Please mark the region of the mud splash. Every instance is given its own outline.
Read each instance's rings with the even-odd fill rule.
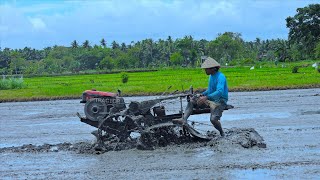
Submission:
[[[230,148],[231,145],[233,149],[234,148],[251,148],[255,147],[262,148],[266,148],[263,138],[259,134],[259,133],[252,128],[233,128],[227,129],[225,131],[226,136],[222,137],[216,132],[211,131],[206,134],[212,138],[212,140],[208,141],[192,138],[181,137],[171,134],[163,135],[165,134],[154,134],[142,135],[143,138],[135,138],[129,139],[124,142],[119,142],[115,139],[109,141],[108,140],[103,149],[96,150],[97,144],[89,142],[80,142],[72,144],[67,142],[56,144],[45,144],[37,146],[35,145],[29,144],[17,147],[6,147],[0,149],[0,153],[14,152],[15,153],[45,153],[49,152],[70,151],[77,153],[84,154],[99,154],[104,153],[110,151],[116,151],[132,149],[136,148],[143,150],[152,150],[163,147],[168,146],[186,145],[192,149],[206,146],[218,151],[223,151]]]

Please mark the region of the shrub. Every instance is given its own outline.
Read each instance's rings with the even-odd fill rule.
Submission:
[[[8,80],[4,79],[0,81],[0,90],[10,89],[10,82]]]
[[[240,65],[254,65],[255,63],[256,62],[252,59],[248,58],[244,59],[243,58],[240,62]]]
[[[19,78],[20,79],[9,78],[11,79],[2,79],[0,82],[0,90],[15,89],[20,89],[24,87],[23,79]]]
[[[294,66],[292,69],[292,73],[298,73],[299,67],[300,66]]]
[[[235,66],[239,65],[239,61],[237,60],[233,60],[229,62],[228,65],[231,66]]]
[[[319,74],[320,72],[320,68],[318,66],[317,70]]]
[[[128,74],[127,74],[123,72],[124,73],[121,73],[122,84],[123,83],[127,83],[128,82],[128,78],[129,78]]]

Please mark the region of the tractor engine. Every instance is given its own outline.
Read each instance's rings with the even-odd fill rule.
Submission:
[[[80,103],[85,103],[84,110],[84,112],[87,118],[92,121],[100,121],[98,120],[103,119],[106,117],[110,114],[110,111],[114,112],[118,112],[126,108],[123,97],[119,97],[120,92],[119,90],[119,94],[112,93],[93,90],[87,90],[83,92],[82,97]]]

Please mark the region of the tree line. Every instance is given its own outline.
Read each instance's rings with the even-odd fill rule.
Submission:
[[[118,69],[157,68],[177,66],[190,67],[197,67],[200,65],[202,56],[210,56],[216,59],[223,65],[236,65],[248,63],[253,63],[257,61],[267,61],[282,62],[295,61],[307,59],[320,59],[320,4],[312,4],[306,7],[297,9],[297,14],[293,17],[286,18],[286,25],[289,29],[288,40],[284,39],[280,39],[262,40],[257,38],[253,41],[244,41],[240,33],[232,32],[226,32],[219,34],[217,38],[210,40],[202,39],[197,41],[190,35],[175,39],[169,36],[165,39],[152,40],[151,38],[127,44],[113,41],[107,47],[107,41],[102,38],[99,44],[91,45],[89,40],[82,42],[72,41],[68,47],[56,45],[39,50],[28,47],[21,49],[0,48],[0,70],[1,74],[56,74],[69,72],[74,73],[87,70],[101,70],[110,71]]]

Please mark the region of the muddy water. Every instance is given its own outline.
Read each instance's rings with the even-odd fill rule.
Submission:
[[[1,163],[0,174],[1,179],[63,178],[82,179],[87,178],[128,179],[154,178],[159,179],[193,179],[234,178],[303,179],[317,179],[320,175],[320,140],[316,137],[320,137],[320,89],[308,89],[304,90],[291,90],[230,93],[229,103],[237,108],[223,112],[222,122],[224,129],[239,128],[254,128],[263,138],[268,148],[244,148],[231,144],[227,139],[219,139],[219,143],[213,146],[209,143],[205,144],[186,144],[169,146],[151,151],[143,151],[134,149],[122,151],[111,151],[101,155],[89,154],[79,154],[74,151],[57,151],[54,146],[49,152],[19,152],[1,151],[0,156]],[[67,142],[71,144],[84,143],[90,144],[94,139],[90,132],[95,129],[80,122],[74,112],[82,112],[83,105],[79,104],[77,100],[60,101],[27,102],[17,103],[0,103],[0,110],[1,115],[0,124],[0,148],[15,146],[21,146],[25,144],[42,145],[47,143],[56,144]],[[196,128],[203,132],[214,130],[208,120],[209,114],[190,116],[190,121],[196,122]],[[179,110],[179,102],[170,102],[168,113]],[[145,100],[153,97],[130,97],[125,100]]]

